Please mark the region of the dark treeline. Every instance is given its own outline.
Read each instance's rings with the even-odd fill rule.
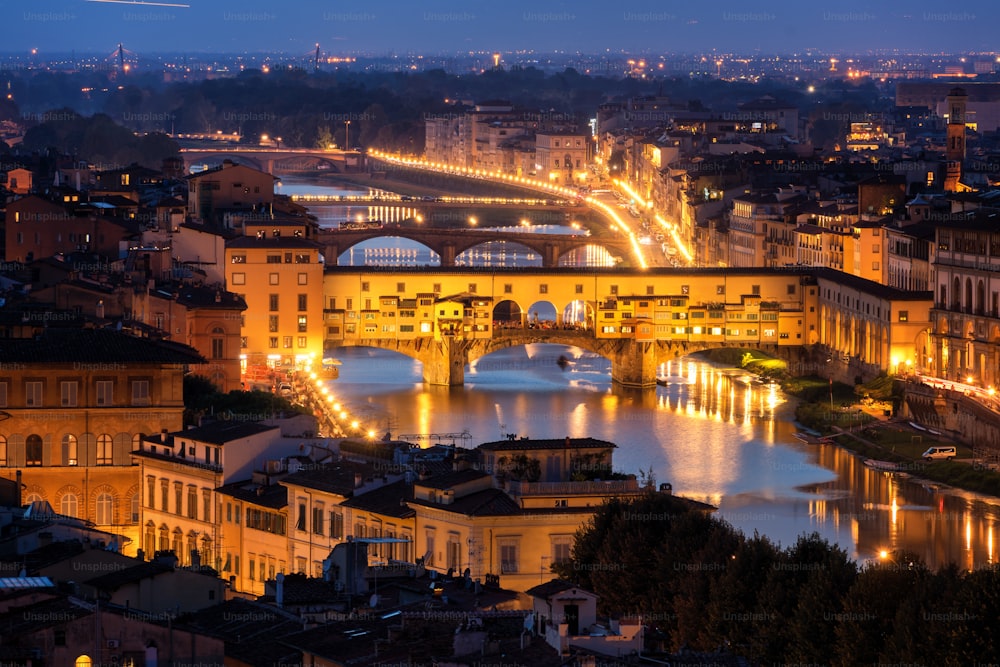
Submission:
[[[805,84],[766,80],[757,83],[686,77],[642,79],[584,75],[571,68],[552,75],[531,67],[458,75],[439,70],[419,72],[307,72],[300,69],[248,70],[233,77],[183,83],[166,83],[158,73],[135,73],[117,78],[91,72],[75,74],[36,72],[14,76],[10,87],[26,121],[41,118],[53,108],[69,108],[81,114],[104,113],[115,122],[140,132],[190,133],[239,132],[247,142],[258,142],[262,134],[281,138],[284,145],[299,147],[322,147],[334,143],[341,146],[348,131],[352,145],[422,153],[425,115],[454,112],[453,102],[504,99],[524,108],[573,115],[581,126],[594,116],[599,103],[641,95],[662,95],[693,109],[733,109],[736,104],[769,94],[800,106],[805,113],[829,105],[871,109],[879,104],[880,92],[873,84],[829,81],[819,86],[814,94],[805,93]]]
[[[654,492],[633,502],[611,501],[598,510],[590,524],[578,533],[571,560],[552,567],[559,576],[598,593],[604,613],[644,615],[654,629],[648,636],[661,638],[667,651],[686,647],[707,651],[724,647],[759,664],[788,663],[848,666],[870,664],[970,665],[1000,656],[1000,571],[994,568],[966,572],[952,566],[933,572],[911,554],[894,552],[879,562],[859,566],[842,550],[813,533],[783,550],[759,535],[747,537],[722,520],[701,511],[690,510],[683,500]]]

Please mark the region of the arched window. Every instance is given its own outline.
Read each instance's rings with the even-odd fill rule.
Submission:
[[[967,278],[966,280],[964,304],[964,311],[968,313],[972,313],[973,303],[973,291],[971,278]]]
[[[108,434],[102,434],[97,437],[96,454],[96,465],[111,465],[113,460],[113,438]]]
[[[953,303],[953,310],[961,310],[961,282],[959,277],[955,277],[953,283],[953,291],[952,295]]]
[[[71,434],[65,434],[62,438],[62,461],[64,466],[76,466],[79,464],[78,455],[78,441],[76,436]]]
[[[60,514],[72,517],[78,517],[79,513],[79,502],[75,493],[67,493],[61,498],[60,509]]]
[[[145,435],[141,433],[137,433],[132,435],[131,442],[131,451],[137,451],[141,449],[141,442]]]
[[[92,667],[92,660],[89,656],[85,655],[80,655],[75,661],[74,667]]]
[[[25,441],[26,463],[27,466],[41,466],[42,462],[43,440],[38,434],[30,434]]]
[[[113,516],[113,499],[111,494],[105,492],[97,496],[96,503],[96,523],[99,525],[110,525],[114,523]]]
[[[221,359],[225,357],[224,346],[224,337],[225,331],[220,327],[216,327],[212,330],[211,345],[211,359]]]
[[[41,502],[43,499],[41,495],[37,493],[32,493],[27,495],[24,501],[26,505],[29,505],[36,502]]]

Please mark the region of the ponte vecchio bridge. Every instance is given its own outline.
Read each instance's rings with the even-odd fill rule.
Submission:
[[[831,270],[800,267],[785,269],[680,269],[630,270],[423,268],[328,267],[324,279],[324,347],[367,346],[393,350],[422,361],[425,381],[431,384],[462,385],[465,365],[498,349],[533,343],[553,343],[577,346],[610,359],[613,381],[626,387],[653,388],[659,364],[688,353],[710,348],[737,347],[760,349],[789,360],[803,361],[810,346],[819,345],[823,358],[846,363],[851,371],[867,377],[888,369],[895,358],[915,359],[929,325],[930,294],[905,292]],[[905,320],[892,316],[905,311]]]

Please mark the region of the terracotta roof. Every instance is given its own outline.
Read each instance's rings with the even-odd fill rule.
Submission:
[[[362,478],[373,477],[377,472],[375,467],[367,464],[350,461],[342,461],[335,463],[315,465],[307,470],[301,470],[288,475],[282,479],[280,483],[306,487],[328,492],[343,496],[350,497],[356,487],[356,475],[361,474]]]
[[[413,489],[401,480],[354,497],[342,503],[343,506],[371,512],[386,516],[392,516],[402,518],[413,516],[416,512],[405,503],[413,498]]]
[[[526,594],[536,597],[547,599],[566,591],[574,589],[578,589],[591,595],[595,594],[585,590],[578,585],[568,581],[557,579],[553,579],[549,581],[533,587],[527,590]]]
[[[410,505],[418,505],[467,516],[500,516],[515,515],[524,513],[519,504],[502,490],[493,488],[470,494],[456,499],[449,504],[445,504],[416,499],[408,501]]]
[[[216,488],[218,493],[232,497],[250,504],[276,509],[280,509],[288,506],[287,495],[287,487],[277,484],[271,484],[266,486],[255,483],[249,480],[235,482]]]
[[[195,349],[185,345],[168,341],[153,341],[106,329],[68,329],[48,328],[35,338],[25,339],[0,339],[0,358],[7,362],[36,363],[131,363],[156,365],[181,364],[202,364],[207,362]]]
[[[490,475],[482,471],[470,468],[465,470],[451,471],[422,480],[414,482],[415,485],[434,489],[448,489],[468,482],[490,477]]]
[[[271,667],[282,664],[293,665],[302,664],[301,652],[282,643],[279,639],[284,635],[302,630],[302,622],[295,616],[273,606],[242,599],[233,599],[183,616],[178,620],[188,627],[222,637],[225,643],[226,658],[234,658],[245,664],[255,667]]]

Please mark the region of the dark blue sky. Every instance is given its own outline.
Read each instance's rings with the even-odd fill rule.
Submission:
[[[734,51],[791,52],[808,48],[847,52],[897,48],[910,51],[951,52],[1000,49],[997,33],[1000,5],[996,0],[882,0],[833,2],[820,0],[717,0],[706,2],[670,0],[623,0],[619,2],[563,2],[556,0],[429,0],[424,2],[393,0],[178,0],[192,5],[188,8],[93,3],[82,0],[0,0],[1,52],[24,52],[36,47],[42,52],[93,51],[110,52],[119,41],[135,53],[200,51],[209,52],[280,51],[304,55],[318,41],[327,52],[442,52],[529,49],[545,52],[564,50],[594,53],[611,50],[674,52]]]

